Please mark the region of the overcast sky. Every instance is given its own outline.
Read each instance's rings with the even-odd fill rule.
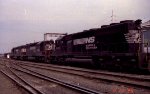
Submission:
[[[150,11],[149,13],[150,5],[150,0],[0,0],[0,53],[10,52],[11,48],[17,46],[36,41],[42,41],[43,39],[43,34],[48,32],[52,32],[69,33],[80,32],[87,29],[100,27],[102,25],[111,23],[111,19],[112,11],[113,9],[114,15],[114,22],[118,22],[122,20],[127,20],[127,19],[131,20],[142,19],[143,21],[144,22],[150,20]]]

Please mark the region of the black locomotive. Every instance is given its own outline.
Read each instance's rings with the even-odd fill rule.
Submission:
[[[129,20],[125,20],[127,21],[122,21],[119,23],[113,23],[109,25],[104,25],[100,27],[102,28],[96,28],[88,30],[85,30],[82,32],[71,34],[61,37],[58,38],[55,42],[55,43],[52,41],[50,42],[34,43],[22,46],[15,48],[12,49],[12,57],[15,58],[23,58],[27,59],[32,58],[37,59],[37,57],[50,62],[52,63],[57,62],[68,62],[72,61],[77,62],[84,62],[89,61],[93,63],[94,65],[102,67],[112,66],[114,67],[118,66],[122,68],[138,68],[143,69],[150,70],[150,49],[149,42],[150,38],[146,36],[150,34],[150,32],[143,32],[141,26],[141,20],[135,20],[137,21]],[[52,50],[46,50],[45,47],[47,43],[51,45]],[[16,50],[17,51],[18,50],[21,49],[23,53],[17,54]],[[31,52],[31,48],[34,47],[35,45],[35,49],[32,49],[33,51]],[[48,52],[50,54],[45,54]],[[25,48],[24,50],[22,49]]]
[[[11,50],[11,58],[23,60],[30,60],[39,61],[43,61],[47,62],[50,58],[52,51],[54,51],[54,41],[52,40],[48,41],[44,41],[32,43],[16,47]]]

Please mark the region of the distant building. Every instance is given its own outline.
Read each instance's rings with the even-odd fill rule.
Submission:
[[[149,21],[142,23],[142,29],[145,31],[150,30],[150,19]]]
[[[150,53],[150,34],[147,32],[150,32],[150,20],[144,23],[142,23],[142,27],[143,31],[146,31],[144,35],[145,38],[149,40],[146,40],[148,44],[148,45],[149,46],[144,48],[144,52],[146,52]]]

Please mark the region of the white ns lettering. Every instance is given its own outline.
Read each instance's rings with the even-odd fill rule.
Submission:
[[[94,43],[95,39],[95,37],[88,37],[90,38],[86,38],[76,39],[73,41],[74,45],[82,44],[93,43]]]

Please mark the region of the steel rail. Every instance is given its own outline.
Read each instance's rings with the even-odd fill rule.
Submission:
[[[18,66],[22,68],[21,69],[14,67],[10,67],[12,68],[18,71],[19,71],[32,75],[36,77],[41,78],[45,80],[53,82],[66,87],[69,88],[74,89],[72,90],[76,90],[85,94],[104,94],[102,93],[97,91],[84,87],[81,86],[68,83],[56,78],[47,76],[42,74],[28,69],[20,66]],[[22,69],[26,70],[28,71],[23,71]]]
[[[150,89],[150,85],[144,85],[137,83],[139,84],[131,83],[132,82],[119,81],[106,78],[105,80],[105,78],[95,77],[90,77],[93,79],[103,80],[109,82],[113,82],[117,83],[122,84],[133,86],[139,87],[142,88]],[[89,76],[85,76],[81,74],[70,72],[69,71],[67,72],[59,71],[61,70],[52,69],[48,68],[50,69],[46,68],[43,68],[35,66],[29,66],[31,65],[22,64],[26,66],[33,67],[43,69],[55,71],[65,73],[72,74],[85,77],[87,78]],[[134,78],[126,76],[117,75],[109,74],[105,74],[103,72],[102,75],[111,76],[118,77],[116,76],[123,78],[124,77],[129,79],[133,79],[143,81],[149,81],[150,83],[150,80],[149,79],[145,80],[144,79]],[[79,70],[77,71],[84,72],[82,71],[92,73],[95,74],[93,73],[97,74],[101,74],[102,73],[96,73],[94,72],[81,70],[81,71]],[[73,70],[71,69],[65,69],[68,70]],[[18,65],[18,66],[22,67],[19,65]],[[66,68],[61,68],[64,69]]]
[[[11,70],[10,70],[16,77],[22,81],[22,83],[17,80],[7,73],[2,70],[0,70],[1,74],[2,73],[10,79],[16,83],[17,83],[17,85],[22,87],[24,89],[28,91],[26,92],[29,92],[31,94],[45,94],[43,93],[42,92],[38,90],[33,87],[28,83],[17,75]]]
[[[56,66],[48,65],[49,66],[41,64],[36,64],[30,63],[30,65],[25,64],[21,63],[19,64],[23,65],[28,66],[32,65],[43,66],[48,68],[49,67],[57,68],[67,70],[77,71],[82,72],[87,72],[93,74],[100,74],[104,75],[108,76],[106,75],[110,76],[114,76],[121,77],[125,78],[138,80],[145,81],[149,81],[150,83],[150,77],[149,79],[147,78],[142,78],[130,76],[124,75],[115,74],[102,72],[94,71],[84,70],[80,69],[68,68]],[[34,67],[36,66],[31,66]],[[38,68],[39,68],[39,67],[38,66]],[[40,66],[40,68],[41,68],[41,67]]]

